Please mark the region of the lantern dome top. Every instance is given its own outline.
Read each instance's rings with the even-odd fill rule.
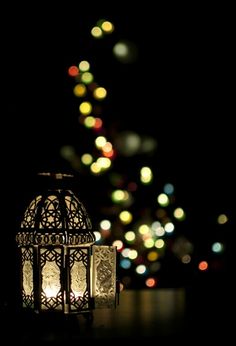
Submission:
[[[92,224],[87,212],[83,204],[71,190],[62,188],[50,188],[42,191],[34,198],[26,209],[20,227],[20,231],[17,237],[18,242],[22,245],[32,243],[36,245],[43,244],[64,244],[73,245],[90,244],[95,242],[95,237],[92,231]],[[55,179],[63,179],[63,175],[59,174],[55,175]]]

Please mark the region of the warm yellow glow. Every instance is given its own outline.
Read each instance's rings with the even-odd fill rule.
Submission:
[[[107,95],[107,92],[105,88],[103,87],[98,87],[94,90],[93,94],[94,98],[98,100],[104,99]]]
[[[73,92],[76,97],[82,97],[86,95],[87,90],[85,85],[83,84],[78,84],[74,87]]]
[[[89,128],[93,128],[95,124],[96,121],[94,117],[93,116],[89,116],[84,119],[84,123],[85,127]]]
[[[138,253],[135,249],[131,249],[128,256],[129,258],[129,259],[133,260],[137,258],[138,257]]]
[[[81,156],[81,160],[84,165],[90,165],[92,163],[93,159],[92,155],[88,153],[86,153]]]
[[[90,169],[93,174],[99,174],[101,172],[101,168],[95,161],[92,165],[91,163]]]
[[[175,209],[173,214],[176,219],[180,220],[184,220],[185,218],[185,213],[183,209],[179,207],[180,208],[177,208]]]
[[[130,195],[129,194],[127,191],[118,189],[116,190],[114,190],[111,195],[111,198],[114,203],[118,203],[123,202],[128,200]]]
[[[122,223],[125,224],[129,224],[132,220],[133,219],[132,215],[129,211],[126,210],[122,211],[119,215],[119,217]]]
[[[135,233],[133,231],[129,231],[127,232],[126,232],[124,236],[127,241],[130,242],[134,241],[136,237]]]
[[[85,72],[89,70],[90,68],[90,63],[88,61],[84,60],[80,62],[79,65],[79,69],[81,72]]]
[[[143,224],[139,226],[138,231],[139,233],[143,235],[148,233],[150,230],[149,226],[145,224]]]
[[[144,241],[144,246],[147,248],[152,248],[154,245],[154,240],[151,238],[149,238]]]
[[[153,178],[153,175],[151,169],[148,167],[142,167],[140,171],[140,179],[142,183],[147,184],[151,182]]]
[[[157,252],[155,251],[150,251],[147,255],[147,259],[151,262],[153,262],[157,260],[159,256]]]
[[[102,148],[103,152],[110,152],[113,148],[112,143],[108,142],[106,142],[104,146]]]
[[[84,72],[81,77],[81,81],[86,84],[88,84],[92,83],[92,82],[94,78],[93,74],[89,72]]]
[[[49,298],[56,297],[58,292],[59,291],[55,288],[45,288],[44,292],[47,298]]]
[[[91,35],[95,38],[101,38],[103,36],[103,32],[101,28],[97,26],[93,27],[91,31]]]
[[[56,297],[61,288],[60,281],[60,269],[56,263],[55,261],[48,262],[48,260],[43,267],[42,270],[42,289],[47,298],[49,298]]]
[[[31,295],[33,291],[33,267],[30,261],[29,260],[25,260],[23,267],[22,273],[23,275],[23,288],[26,295]],[[25,250],[26,252],[25,248],[22,248],[22,254]],[[31,253],[33,252],[31,249]]]
[[[81,114],[86,115],[90,114],[92,111],[92,104],[90,102],[86,101],[84,102],[82,102],[79,107],[79,110]]]
[[[114,29],[114,25],[109,21],[104,21],[101,26],[102,30],[107,33],[112,33]]]
[[[110,230],[111,226],[111,222],[109,220],[105,219],[106,220],[102,220],[100,223],[100,228],[103,230]]]
[[[109,246],[101,245],[103,246],[94,245],[92,249],[92,257],[93,279],[91,283],[92,293],[92,297],[94,297],[94,308],[115,308],[116,285],[117,284],[116,273],[117,262],[116,255],[116,250],[115,246]]]
[[[95,140],[95,144],[98,149],[102,149],[106,143],[107,141],[107,139],[103,136],[98,136]]]
[[[85,291],[86,291],[87,286],[86,273],[86,268],[85,264],[81,261],[75,261],[70,271],[71,277],[71,289],[75,297],[76,298],[81,297],[83,296]],[[85,254],[86,251],[87,250],[83,250]]]
[[[114,246],[116,246],[118,251],[120,251],[123,247],[124,246],[122,241],[120,240],[116,240],[111,244]]]
[[[140,174],[144,177],[147,177],[151,175],[152,173],[151,169],[148,167],[142,167],[140,172],[142,173]]]
[[[163,239],[159,239],[155,241],[155,247],[161,249],[159,248],[163,248],[165,244],[164,240]]]
[[[99,157],[97,160],[97,165],[102,169],[108,169],[111,165],[111,160],[109,158],[103,157]]]
[[[224,224],[228,221],[228,217],[224,214],[220,214],[217,219],[217,222],[220,224]]]
[[[169,199],[167,195],[163,193],[161,194],[160,194],[157,198],[158,203],[162,206],[167,206],[169,203]]]

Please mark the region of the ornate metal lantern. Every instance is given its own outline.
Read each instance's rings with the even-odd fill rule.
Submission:
[[[23,308],[37,312],[53,311],[68,314],[88,312],[96,308],[114,308],[118,301],[119,287],[116,273],[117,263],[117,252],[115,246],[100,246],[95,244],[95,240],[90,219],[84,206],[72,190],[55,187],[44,190],[34,197],[26,210],[18,233],[16,237],[20,268],[20,283]],[[64,178],[63,174],[48,174],[58,181]]]

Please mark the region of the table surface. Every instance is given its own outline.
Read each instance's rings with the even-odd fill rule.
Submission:
[[[59,318],[50,317],[46,318],[39,315],[34,315],[30,318],[22,318],[19,316],[9,318],[8,323],[14,332],[9,334],[9,325],[4,328],[3,333],[9,342],[11,337],[15,340],[16,333],[21,345],[31,344],[35,342],[45,345],[50,344],[57,344],[82,340],[98,340],[110,343],[113,339],[122,341],[129,340],[139,341],[152,340],[167,340],[174,337],[175,340],[181,340],[187,343],[192,341],[197,338],[204,340],[207,335],[217,339],[220,335],[229,336],[230,328],[222,327],[226,317],[225,310],[221,308],[225,306],[223,299],[219,306],[220,299],[213,294],[206,294],[204,290],[200,293],[197,291],[192,292],[182,288],[162,288],[164,289],[125,290],[121,292],[119,305],[114,309],[99,309],[93,310],[93,320],[89,323],[84,315],[63,316]]]

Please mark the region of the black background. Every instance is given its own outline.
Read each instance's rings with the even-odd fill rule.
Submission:
[[[154,137],[158,143],[157,153],[147,161],[154,167],[158,165],[159,178],[162,182],[169,181],[174,183],[178,199],[187,212],[191,237],[198,245],[203,238],[213,239],[215,229],[213,225],[220,212],[229,215],[232,224],[235,191],[234,162],[234,121],[235,107],[233,87],[234,83],[234,46],[233,23],[230,10],[218,8],[180,8],[156,9],[152,6],[129,10],[121,3],[113,8],[76,10],[69,6],[53,11],[27,8],[27,13],[16,8],[3,10],[2,15],[6,19],[2,28],[1,57],[1,79],[2,89],[1,116],[1,132],[2,222],[5,250],[12,241],[27,199],[33,186],[33,178],[38,171],[68,171],[68,165],[60,156],[60,146],[67,144],[80,146],[86,139],[78,123],[78,105],[72,93],[72,81],[67,73],[68,67],[86,59],[90,61],[96,77],[110,92],[110,97],[106,104],[106,120],[109,127],[115,127],[116,131],[129,130]],[[121,39],[133,41],[138,49],[137,59],[131,64],[123,64],[115,60],[112,51],[113,44]],[[92,39],[89,31],[101,17],[110,20],[115,24],[115,33],[99,41]],[[93,184],[95,198],[100,188],[83,176],[80,188],[83,198],[87,199],[84,181]],[[231,244],[231,234],[229,230],[222,238]],[[140,93],[143,84],[145,92]],[[133,171],[127,167],[128,174]]]

